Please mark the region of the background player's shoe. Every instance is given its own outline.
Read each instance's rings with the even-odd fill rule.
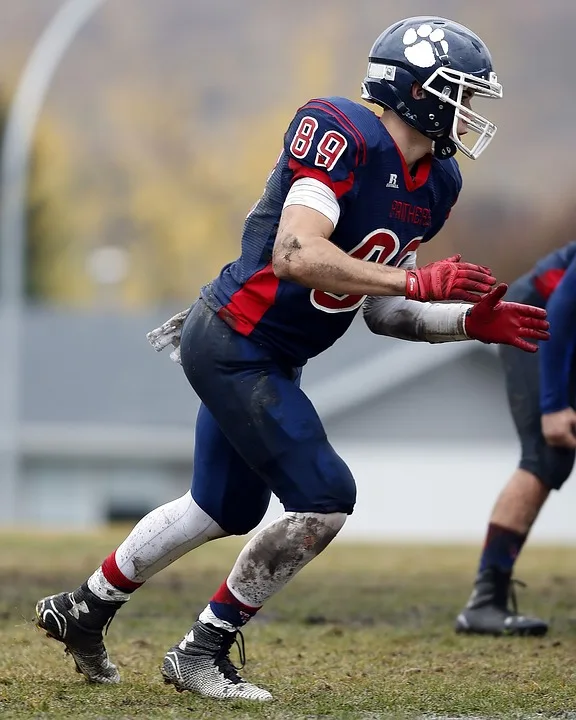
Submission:
[[[493,568],[487,568],[477,576],[473,592],[464,610],[458,615],[455,628],[456,632],[473,634],[539,636],[546,634],[549,626],[542,620],[519,614],[513,584],[520,582],[511,579],[511,573],[505,573]],[[512,607],[508,606],[509,600]]]
[[[239,675],[229,656],[230,649],[239,636],[241,641],[239,645],[241,664],[244,665],[244,656],[243,639],[241,633],[225,631],[197,621],[193,626],[192,631],[180,644],[173,647],[167,652],[162,665],[162,674],[167,684],[172,684],[179,691],[189,690],[210,698],[225,699],[243,699],[257,701],[268,701],[273,699],[268,691],[246,682]]]
[[[90,683],[118,683],[121,677],[115,665],[111,663],[103,642],[103,631],[110,623],[117,610],[123,603],[119,602],[104,601],[95,596],[85,583],[72,593],[65,592],[42,599],[36,604],[37,626],[45,631],[47,636],[63,643],[75,662],[77,671],[85,676]]]

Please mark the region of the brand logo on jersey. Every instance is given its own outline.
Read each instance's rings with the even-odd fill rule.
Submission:
[[[387,184],[386,185],[387,188],[392,188],[399,189],[398,182],[398,178],[397,174],[391,173],[390,178]]]
[[[447,55],[449,48],[448,43],[445,39],[445,32],[440,28],[433,29],[430,24],[422,24],[417,29],[413,28],[407,29],[403,37],[403,42],[405,46],[404,54],[408,61],[420,68],[428,68],[433,66],[441,58]]]

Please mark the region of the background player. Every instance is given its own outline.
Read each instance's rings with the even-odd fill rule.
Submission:
[[[538,356],[529,356],[510,347],[501,347],[500,351],[505,373],[509,404],[521,445],[521,455],[519,465],[500,494],[492,511],[474,589],[467,606],[457,618],[456,628],[458,632],[518,635],[544,635],[549,627],[544,621],[518,614],[516,607],[508,608],[513,569],[527,536],[551,490],[559,490],[572,472],[576,447],[576,371],[575,358],[576,336],[576,241],[540,260],[530,272],[516,281],[509,290],[508,298],[547,308],[552,339],[543,345]]]
[[[367,296],[374,296],[365,317],[375,331],[405,333],[408,325],[419,338],[431,341],[476,338],[536,350],[530,340],[547,338],[545,310],[500,301],[506,286],[491,289],[495,281],[488,268],[461,262],[458,256],[415,269],[416,249],[440,230],[461,189],[461,176],[453,156],[457,149],[475,159],[494,135],[495,125],[470,109],[472,95],[497,98],[502,94],[485,44],[465,27],[437,18],[413,18],[396,24],[381,34],[372,49],[362,96],[387,109],[381,119],[365,106],[343,98],[314,99],[298,110],[284,137],[284,149],[261,197],[244,224],[241,256],[204,288],[181,328],[176,318],[184,373],[202,401],[197,420],[192,492],[149,513],[79,589],[45,598],[37,604],[38,625],[67,646],[81,671],[93,682],[118,682],[119,675],[103,647],[102,632],[120,606],[151,576],[203,542],[226,535],[247,533],[260,523],[274,491],[287,511],[249,540],[232,570],[185,637],[166,653],[161,671],[168,683],[212,697],[270,700],[269,692],[242,680],[228,656],[240,628],[303,567],[332,541],[353,509],[357,492],[351,472],[329,443],[316,410],[298,386],[302,366],[342,337]],[[478,140],[467,148],[460,137],[471,130]],[[429,301],[462,300],[477,304],[433,304]]]

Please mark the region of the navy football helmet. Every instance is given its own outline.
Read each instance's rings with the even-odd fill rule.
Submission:
[[[497,128],[492,122],[462,104],[464,92],[471,92],[477,97],[502,98],[502,87],[493,71],[490,53],[484,42],[469,29],[455,22],[439,17],[423,16],[405,19],[390,26],[378,38],[370,51],[367,75],[362,85],[362,98],[394,111],[404,122],[434,141],[434,154],[441,159],[451,157],[458,149],[473,160],[481,154],[495,135]],[[471,148],[465,145],[458,136],[457,128],[460,118],[466,123],[467,129],[480,135]],[[412,91],[414,83],[419,83],[425,91],[425,98],[414,99]]]

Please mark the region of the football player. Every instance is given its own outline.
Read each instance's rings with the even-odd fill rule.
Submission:
[[[491,515],[473,592],[466,607],[458,616],[455,627],[458,632],[499,635],[544,635],[549,627],[543,620],[518,614],[512,584],[514,566],[529,533],[551,491],[560,489],[571,473],[574,465],[576,438],[576,242],[573,242],[541,259],[532,270],[513,284],[506,296],[511,300],[547,308],[551,335],[550,342],[543,345],[538,356],[530,356],[511,347],[501,347],[500,352],[505,374],[510,411],[519,437],[521,450],[519,464],[497,499]]]
[[[340,97],[312,99],[297,111],[285,134],[283,150],[260,198],[245,220],[240,257],[204,288],[192,308],[169,321],[164,335],[178,345],[184,373],[200,398],[191,492],[149,513],[80,588],[41,599],[37,605],[38,625],[66,646],[81,672],[93,682],[118,682],[119,676],[102,643],[102,632],[116,612],[147,579],[189,551],[214,538],[250,533],[263,519],[272,491],[281,500],[286,512],[250,539],[230,572],[186,634],[165,655],[161,671],[167,683],[214,698],[271,700],[270,692],[243,680],[228,655],[241,627],[334,539],[354,507],[357,492],[351,471],[329,443],[317,412],[299,386],[302,366],[342,337],[363,304],[367,325],[376,333],[430,342],[478,339],[534,351],[547,336],[546,311],[526,305],[501,302],[506,286],[497,286],[489,268],[461,261],[458,255],[417,269],[416,248],[439,233],[461,189],[461,176],[454,156],[457,150],[476,159],[494,137],[495,125],[470,107],[473,99],[502,97],[487,46],[466,27],[438,17],[417,17],[395,23],[381,34],[372,48],[362,96],[384,110],[381,118],[366,106]],[[464,134],[473,134],[476,140],[466,145]]]

